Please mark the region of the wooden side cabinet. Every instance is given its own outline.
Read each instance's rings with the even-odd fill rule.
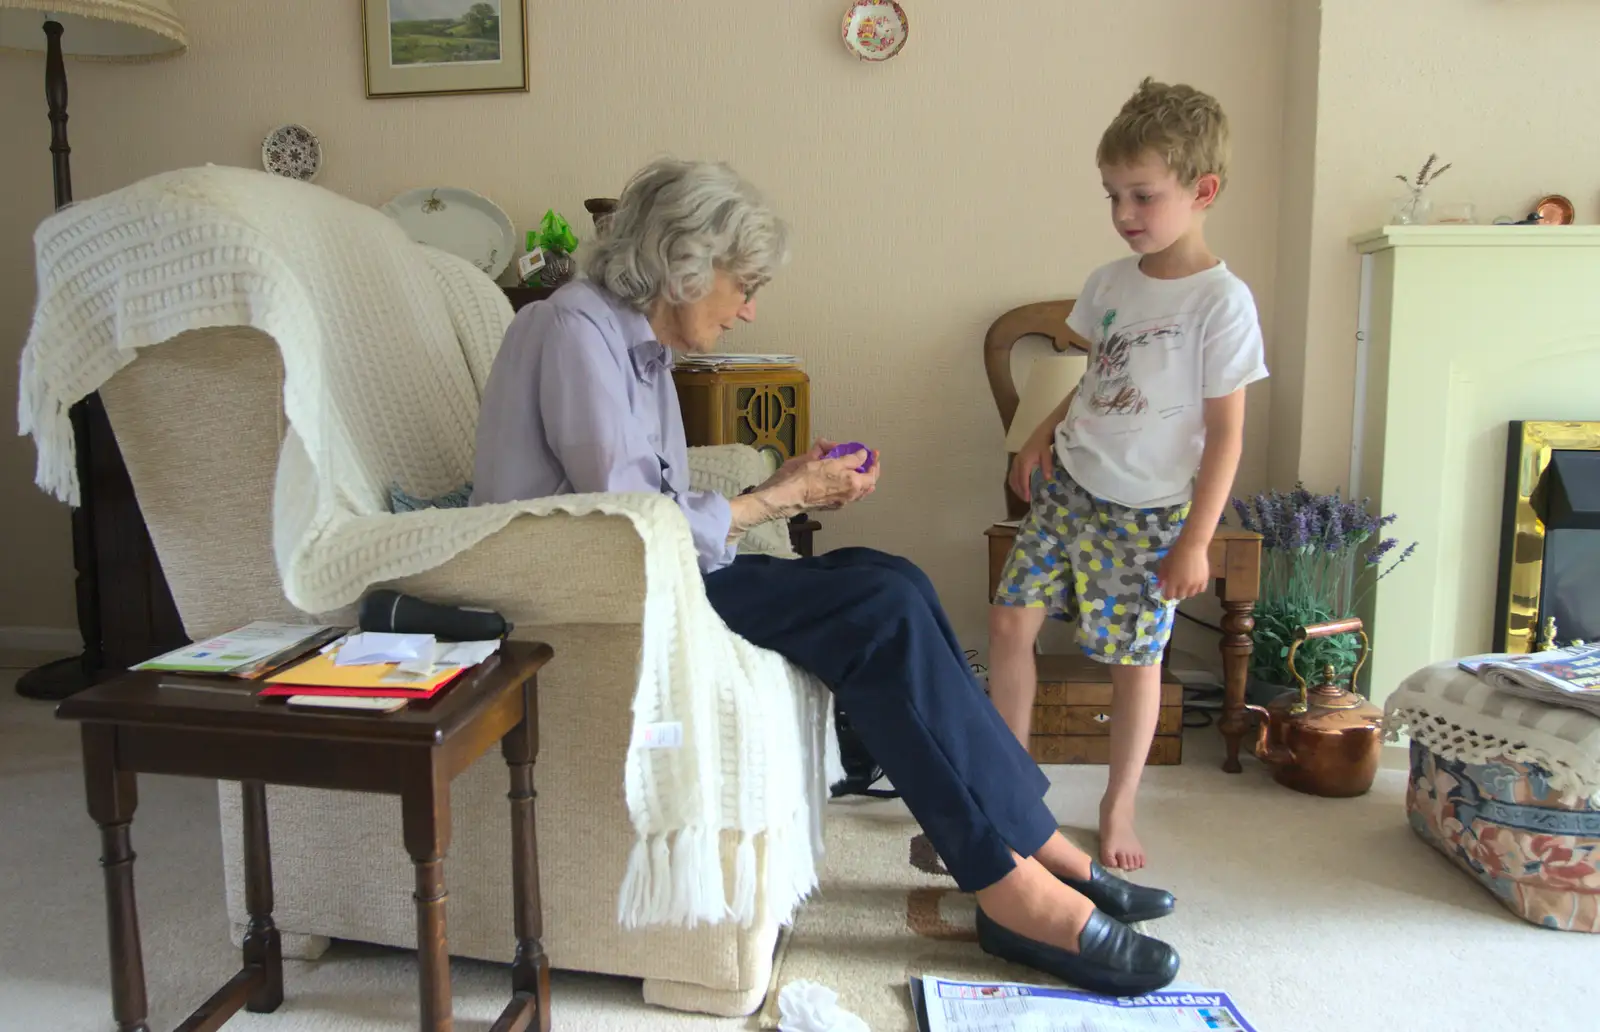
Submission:
[[[749,445],[766,454],[775,466],[810,448],[809,377],[799,368],[703,370],[679,369],[674,372],[687,439],[692,446],[737,443]]]

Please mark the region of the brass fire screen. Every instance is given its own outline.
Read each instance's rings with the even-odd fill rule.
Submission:
[[[1516,421],[1509,424],[1500,563],[1493,650],[1514,653],[1537,651],[1550,636],[1541,617],[1541,591],[1544,580],[1546,529],[1535,509],[1535,494],[1555,451],[1600,451],[1600,422]]]

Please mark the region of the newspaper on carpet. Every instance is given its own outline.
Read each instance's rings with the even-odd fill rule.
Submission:
[[[924,976],[911,979],[911,990],[920,1032],[1139,1032],[1144,1029],[1165,1032],[1257,1032],[1225,992],[1197,987],[1168,989],[1136,997],[1118,998],[1095,995],[1067,988],[1016,983],[956,981]]]

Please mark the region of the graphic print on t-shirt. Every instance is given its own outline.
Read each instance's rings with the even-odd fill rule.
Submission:
[[[1099,337],[1091,360],[1095,374],[1095,389],[1089,400],[1090,410],[1099,415],[1134,415],[1144,412],[1148,406],[1147,398],[1130,373],[1128,367],[1135,348],[1143,348],[1159,340],[1178,337],[1182,331],[1177,322],[1170,319],[1151,320],[1142,327],[1111,331],[1118,312],[1113,308],[1107,310],[1101,321]]]

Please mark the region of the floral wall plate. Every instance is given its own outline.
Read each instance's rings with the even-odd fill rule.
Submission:
[[[909,31],[907,16],[898,2],[871,2],[867,0],[858,0],[845,13],[842,26],[842,37],[846,47],[860,59],[870,61],[884,61],[897,55],[905,45]]]
[[[497,278],[514,258],[517,245],[514,226],[509,216],[489,199],[469,190],[450,187],[426,187],[410,191],[389,201],[381,210],[399,223],[413,240],[465,258],[491,278]]]
[[[276,128],[267,135],[262,144],[263,167],[271,173],[310,182],[315,179],[320,169],[322,158],[320,140],[305,127],[297,124],[288,124]]]

